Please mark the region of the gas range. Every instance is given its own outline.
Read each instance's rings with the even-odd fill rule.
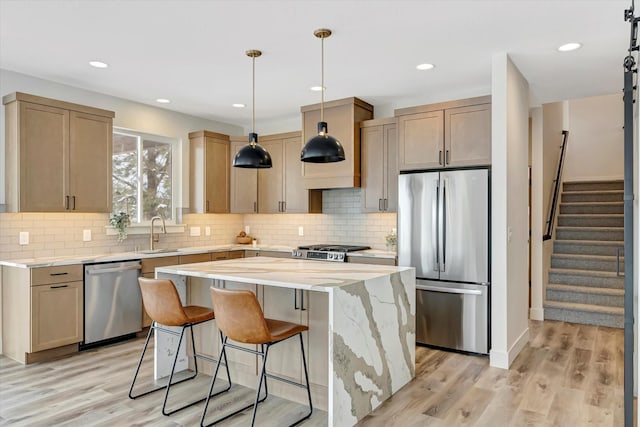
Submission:
[[[296,249],[292,250],[292,258],[315,260],[341,262],[346,262],[347,258],[346,254],[350,252],[371,249],[367,246],[348,245],[330,244],[319,244],[315,245],[310,245],[300,246]]]

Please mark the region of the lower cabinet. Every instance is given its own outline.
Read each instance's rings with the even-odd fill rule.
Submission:
[[[80,342],[83,338],[83,281],[72,282],[35,286],[31,287],[31,352],[35,352]]]
[[[78,351],[77,343],[83,340],[83,270],[80,264],[63,266],[32,268],[23,268],[3,266],[1,270],[2,278],[2,319],[3,327],[2,342],[4,355],[23,364],[46,360],[62,355]]]
[[[327,293],[266,286],[263,286],[263,309],[265,317],[280,320],[307,325],[309,330],[303,333],[304,348],[310,383],[315,396],[326,399],[328,383],[328,347],[329,333],[328,316],[329,310]],[[267,366],[267,372],[301,383],[305,382],[302,357],[298,338],[292,338],[286,341],[273,346],[269,351]],[[306,393],[276,381],[271,381],[268,386],[277,393],[281,392],[289,398],[302,402],[306,402]],[[326,407],[326,401],[314,402],[321,407]]]

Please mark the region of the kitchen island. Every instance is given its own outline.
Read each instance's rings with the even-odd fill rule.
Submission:
[[[413,268],[259,257],[163,267],[156,269],[156,278],[172,278],[184,303],[210,305],[206,292],[191,290],[192,281],[210,280],[212,285],[226,287],[237,283],[253,285],[265,295],[273,290],[301,292],[299,302],[295,293],[295,304],[304,307],[302,292],[306,292],[308,301],[312,301],[314,295],[326,297],[327,305],[321,305],[326,323],[310,323],[309,335],[320,336],[324,345],[309,344],[308,353],[317,357],[310,360],[310,371],[323,366],[329,426],[353,425],[415,377],[415,272]],[[171,359],[167,354],[170,343],[161,336],[157,338],[155,347],[156,377],[162,377],[168,374]],[[263,306],[267,317],[278,318],[277,314]],[[255,371],[246,385],[255,386]],[[182,370],[188,368],[185,358],[180,361]],[[214,333],[207,338],[213,341],[217,338]]]

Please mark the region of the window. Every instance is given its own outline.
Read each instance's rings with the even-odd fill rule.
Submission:
[[[126,130],[114,130],[113,135],[112,173],[113,187],[113,212],[128,212],[132,223],[143,223],[158,215],[168,221],[173,222],[179,185],[177,181],[177,149],[179,141],[175,139]]]

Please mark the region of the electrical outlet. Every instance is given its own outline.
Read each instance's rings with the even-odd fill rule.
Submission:
[[[83,231],[83,241],[87,242],[92,240],[92,233],[90,229],[86,229],[84,230]]]
[[[201,228],[199,227],[190,227],[190,236],[200,236],[201,234]]]
[[[304,230],[303,226],[299,226],[298,229],[298,235],[300,236],[304,236]]]
[[[210,236],[211,234],[211,228],[210,226],[206,226],[205,229],[205,234],[206,236]]]
[[[19,244],[22,245],[28,245],[29,243],[29,232],[20,232],[19,235]]]
[[[250,227],[249,225],[245,225],[244,230],[247,235],[250,235]]]

